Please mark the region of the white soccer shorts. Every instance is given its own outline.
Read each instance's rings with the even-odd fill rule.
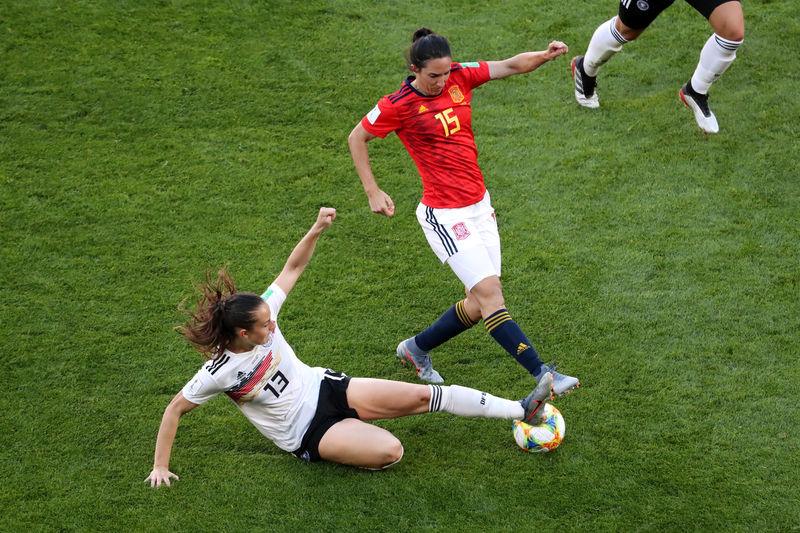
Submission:
[[[500,240],[494,211],[487,191],[483,199],[478,203],[462,208],[432,208],[420,203],[416,211],[418,221],[433,251],[442,262],[448,264],[467,289],[471,290],[478,282],[488,277],[501,274],[501,253]]]

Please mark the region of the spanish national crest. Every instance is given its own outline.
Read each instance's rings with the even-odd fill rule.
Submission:
[[[462,102],[465,98],[458,85],[454,85],[449,88],[449,93],[453,102],[457,104]]]
[[[463,240],[470,236],[470,233],[466,226],[463,222],[459,222],[452,227],[452,229],[455,235],[457,240]]]

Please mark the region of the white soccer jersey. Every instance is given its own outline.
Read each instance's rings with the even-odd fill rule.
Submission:
[[[311,368],[298,359],[277,326],[267,342],[248,352],[236,354],[227,350],[217,359],[207,361],[182,390],[184,397],[192,403],[201,404],[224,392],[259,431],[282,449],[291,452],[300,447],[302,438],[316,411],[321,380],[325,369],[318,367]],[[277,321],[277,315],[287,295],[273,283],[262,296],[269,306],[272,320]]]

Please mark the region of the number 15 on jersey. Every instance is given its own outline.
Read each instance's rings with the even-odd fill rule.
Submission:
[[[447,137],[459,131],[460,129],[460,123],[458,117],[452,113],[455,111],[451,107],[433,116],[440,121],[444,129],[445,135]]]

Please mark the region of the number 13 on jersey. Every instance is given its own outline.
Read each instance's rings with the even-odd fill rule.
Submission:
[[[435,115],[435,118],[439,120],[442,124],[446,137],[459,131],[460,129],[460,123],[458,117],[453,114],[453,108],[451,107]]]

